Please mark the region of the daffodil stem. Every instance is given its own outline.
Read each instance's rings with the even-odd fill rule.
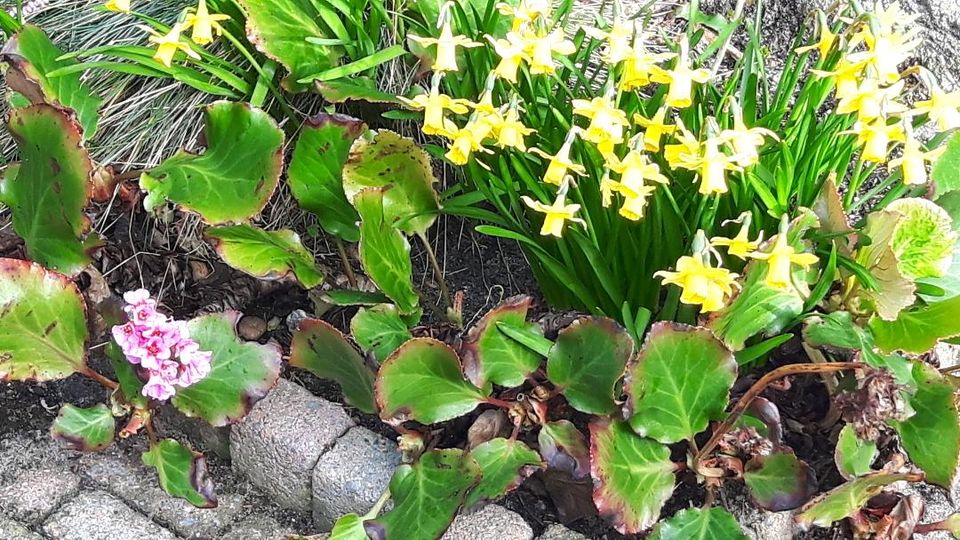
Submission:
[[[716,75],[722,65],[724,59],[728,50],[733,34],[731,31],[724,41],[723,44],[717,53],[717,55],[713,65],[710,71],[712,77]],[[745,0],[738,0],[734,12],[732,19],[736,21],[740,19],[745,5]]]
[[[440,266],[429,240],[424,233],[418,232],[417,235],[423,243],[427,257],[433,270],[437,284],[441,293],[441,298],[446,307],[452,307],[451,297]]]

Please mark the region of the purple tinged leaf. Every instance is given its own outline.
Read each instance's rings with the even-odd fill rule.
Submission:
[[[212,479],[208,475],[205,458],[187,446],[173,439],[164,439],[151,446],[150,450],[141,455],[145,465],[152,467],[157,471],[159,483],[164,490],[172,496],[182,498],[198,508],[214,508],[218,505]]]
[[[807,501],[817,492],[817,481],[813,470],[804,462],[798,459],[792,452],[782,451],[764,456],[758,456],[747,463],[744,475],[744,480],[758,506],[774,512],[789,510],[799,507]]]
[[[101,451],[113,442],[115,434],[115,420],[109,408],[102,403],[89,408],[80,408],[70,404],[64,404],[50,428],[51,435],[54,439],[62,441],[71,449],[87,452]]]
[[[590,473],[590,452],[586,438],[568,419],[545,423],[538,434],[538,440],[540,447],[540,452],[550,468],[566,471],[575,479],[587,477]]]

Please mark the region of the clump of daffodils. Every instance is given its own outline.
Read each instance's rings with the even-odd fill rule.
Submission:
[[[199,61],[200,56],[191,45],[189,41],[182,37],[183,33],[192,30],[190,39],[194,44],[202,46],[211,43],[216,35],[223,32],[220,22],[230,19],[228,15],[210,13],[206,4],[206,0],[200,0],[195,8],[187,8],[183,14],[182,20],[171,26],[167,32],[163,33],[146,26],[141,27],[149,34],[149,42],[157,48],[153,57],[156,61],[167,67],[171,67],[175,56],[178,51],[184,52],[189,57]],[[131,0],[109,0],[103,5],[107,10],[124,13],[131,13]]]

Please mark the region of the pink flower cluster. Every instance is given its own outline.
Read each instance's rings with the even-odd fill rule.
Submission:
[[[149,378],[142,390],[143,395],[156,400],[166,400],[173,396],[177,387],[187,387],[204,378],[210,371],[211,352],[199,350],[198,343],[190,338],[185,322],[173,320],[156,311],[156,303],[145,288],[125,293],[123,297],[126,304],[124,310],[129,318],[129,323],[112,327],[113,337],[131,363],[140,366]]]

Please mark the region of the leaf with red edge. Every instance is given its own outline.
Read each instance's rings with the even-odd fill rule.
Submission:
[[[681,511],[672,517],[657,524],[650,535],[648,540],[748,540],[734,516],[728,511],[720,506],[706,509],[690,508]]]
[[[303,319],[293,337],[290,356],[290,365],[308,370],[319,378],[334,380],[339,384],[348,403],[367,413],[376,413],[376,406],[373,392],[374,374],[366,365],[359,353],[340,331],[324,321],[316,319]]]
[[[792,452],[780,451],[768,455],[755,457],[747,463],[744,475],[744,480],[758,506],[765,509],[776,512],[794,509],[802,505],[816,493],[817,483],[815,474],[806,463],[798,459]]]
[[[38,264],[16,259],[0,259],[0,381],[35,381],[40,382],[61,379],[86,368],[86,341],[88,336],[85,305],[81,293],[73,282],[61,274],[47,270]]]
[[[507,387],[513,387],[522,385],[526,377],[540,366],[542,357],[532,350],[506,335],[499,329],[498,324],[506,324],[540,334],[540,325],[526,322],[526,318],[532,299],[528,296],[517,296],[507,300],[485,314],[481,320],[470,330],[461,348],[464,360],[465,371],[469,380],[479,387],[484,387],[491,383]]]
[[[590,453],[586,437],[567,419],[544,423],[538,435],[538,441],[541,454],[551,468],[566,471],[574,478],[583,478],[590,474]]]
[[[390,423],[414,420],[427,424],[448,420],[469,413],[487,398],[485,393],[464,379],[461,363],[457,353],[443,342],[429,338],[414,338],[400,346],[382,365],[376,379],[375,392],[381,418]]]
[[[482,481],[470,491],[464,506],[468,508],[482,500],[493,500],[515,489],[535,471],[544,468],[539,455],[522,442],[516,440],[501,438],[496,438],[479,445],[469,453],[476,460],[482,470]]]
[[[318,270],[312,254],[303,245],[298,234],[290,229],[268,231],[245,224],[240,225],[213,227],[207,229],[204,234],[225,263],[234,268],[260,279],[298,282],[309,290],[323,283],[323,274]]]
[[[161,487],[170,495],[184,499],[198,508],[213,508],[217,506],[217,500],[212,479],[208,475],[204,455],[173,439],[164,439],[152,445],[149,451],[142,454],[142,462],[156,470]]]
[[[852,515],[865,505],[869,499],[880,492],[885,486],[901,480],[918,480],[918,475],[903,473],[895,473],[877,472],[860,477],[841,485],[826,493],[810,501],[795,518],[796,522],[802,527],[806,528],[812,525],[823,527],[829,527],[835,522],[846,518]]]
[[[69,404],[64,404],[61,408],[50,429],[51,436],[55,439],[65,442],[67,446],[73,449],[88,452],[94,452],[104,449],[113,442],[115,434],[115,420],[109,408],[105,404],[100,404],[87,408],[82,408]]]
[[[654,440],[637,436],[627,423],[619,421],[600,420],[591,423],[591,466],[594,483],[594,502],[601,516],[612,518],[614,527],[623,534],[635,534],[647,529],[657,523],[662,508],[673,492],[674,488],[676,465],[670,461],[670,449]]]

